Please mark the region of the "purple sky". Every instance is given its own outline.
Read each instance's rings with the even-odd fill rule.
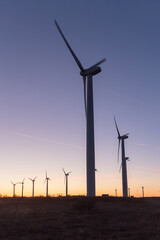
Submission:
[[[101,65],[103,71],[94,78],[95,136],[96,158],[96,167],[99,171],[96,176],[97,184],[97,194],[107,193],[114,194],[114,189],[118,188],[118,194],[121,195],[121,175],[117,161],[117,149],[118,141],[113,119],[115,114],[119,128],[121,134],[130,133],[129,138],[126,142],[126,155],[132,160],[128,164],[128,183],[132,194],[141,196],[141,186],[145,185],[145,193],[149,195],[160,195],[160,187],[158,183],[160,179],[160,141],[159,137],[160,127],[160,108],[159,104],[160,94],[160,33],[159,29],[160,19],[160,2],[156,0],[120,0],[81,1],[69,0],[54,1],[44,0],[29,0],[25,1],[17,0],[1,0],[0,5],[0,79],[1,83],[0,92],[0,150],[1,167],[0,176],[0,189],[2,194],[12,194],[12,186],[10,181],[22,181],[26,176],[25,194],[31,194],[31,184],[27,178],[37,176],[37,194],[45,194],[45,188],[43,184],[46,168],[49,177],[53,179],[50,183],[50,194],[65,193],[62,165],[68,171],[72,171],[69,180],[69,194],[86,194],[85,159],[85,120],[83,96],[83,83],[77,66],[61,37],[54,24],[54,20],[57,20],[70,44],[85,68],[89,67],[105,57],[107,61]],[[17,186],[17,194],[20,194],[20,186]]]

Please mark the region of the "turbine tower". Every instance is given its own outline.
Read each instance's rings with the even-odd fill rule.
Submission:
[[[142,196],[144,199],[144,187],[142,185]]]
[[[46,173],[46,177],[44,183],[46,182],[46,197],[48,197],[48,182],[50,179],[51,178],[47,177],[47,170]]]
[[[98,66],[106,60],[104,59],[103,59],[89,68],[85,69],[83,67],[81,63],[73,51],[65,37],[60,28],[57,22],[55,21],[56,26],[60,33],[62,37],[73,57],[77,64],[80,69],[80,74],[83,78],[84,96],[85,111],[86,119],[86,159],[87,179],[87,196],[95,196],[95,156],[94,135],[94,117],[93,98],[93,88],[92,77],[100,72],[101,72],[101,68]],[[87,86],[87,91],[86,89]]]
[[[65,177],[65,179],[64,179],[66,183],[66,196],[68,196],[68,177],[71,172],[66,173],[64,169],[62,167]]]
[[[128,195],[130,198],[130,188],[128,188]]]
[[[15,187],[17,183],[13,183],[11,180],[11,182],[13,186],[13,197],[15,197]]]
[[[117,198],[117,189],[115,189],[115,195]]]
[[[130,159],[127,157],[125,157],[125,141],[123,141],[127,139],[129,134],[126,134],[121,136],[117,125],[115,117],[114,116],[115,125],[117,130],[118,136],[118,141],[119,139],[118,146],[118,161],[119,159],[119,154],[120,144],[121,144],[122,160],[122,161],[120,169],[122,166],[122,179],[123,193],[123,197],[128,197],[128,192],[127,177],[127,172],[126,161]]]
[[[22,184],[22,190],[21,197],[23,197],[24,187],[24,183],[25,177],[22,182],[18,182],[18,184]]]
[[[37,176],[33,179],[29,178],[32,182],[32,197],[34,197],[34,186],[35,180],[37,177]]]

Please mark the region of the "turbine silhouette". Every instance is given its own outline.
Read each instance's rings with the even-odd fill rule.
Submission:
[[[13,197],[15,197],[15,187],[17,183],[13,183],[11,180],[11,182],[13,186]]]
[[[65,183],[66,181],[66,196],[68,196],[68,177],[71,172],[66,173],[64,169],[62,168],[63,171],[65,176],[64,181]]]
[[[117,198],[117,189],[115,189],[115,195]]]
[[[18,184],[22,184],[22,190],[21,197],[23,197],[24,187],[24,183],[25,177],[22,182],[18,182]]]
[[[34,197],[34,186],[35,180],[37,177],[37,176],[33,179],[29,178],[32,182],[32,197]]]
[[[56,26],[61,35],[69,50],[77,64],[80,70],[80,74],[83,78],[84,98],[85,111],[86,119],[86,125],[87,129],[86,134],[86,158],[87,162],[86,166],[87,170],[87,196],[95,196],[95,156],[94,135],[94,118],[93,99],[93,88],[92,77],[100,72],[101,72],[101,68],[98,66],[105,61],[107,59],[103,59],[92,66],[90,68],[84,69],[81,63],[73,51],[65,37],[60,28],[56,20],[55,22]]]
[[[127,139],[129,134],[126,134],[121,136],[117,125],[115,117],[114,116],[115,125],[117,130],[118,136],[118,162],[119,160],[119,156],[120,144],[121,144],[122,160],[121,166],[120,167],[120,171],[122,167],[122,179],[123,193],[123,197],[128,197],[128,191],[127,176],[127,172],[126,161],[130,159],[127,157],[125,157],[125,144],[124,140],[126,140]]]
[[[51,180],[48,176],[47,178],[47,170],[46,173],[46,177],[44,183],[46,182],[46,197],[48,197],[48,181]]]
[[[128,188],[128,195],[130,198],[130,188]]]
[[[144,199],[144,187],[142,185],[142,196]]]

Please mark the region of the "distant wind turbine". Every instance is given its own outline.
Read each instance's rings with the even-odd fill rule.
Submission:
[[[13,183],[11,180],[11,182],[13,186],[13,197],[15,197],[15,187],[17,183]]]
[[[29,178],[32,182],[32,197],[34,197],[34,186],[35,180],[37,177],[37,176],[33,179]]]
[[[66,183],[66,196],[68,196],[68,177],[71,172],[66,173],[64,169],[62,168],[63,171],[65,176],[65,179],[64,179]]]
[[[65,37],[60,28],[57,22],[55,21],[56,26],[61,35],[69,50],[77,64],[80,70],[80,74],[83,78],[84,96],[85,111],[86,119],[86,129],[87,127],[86,136],[86,159],[87,165],[86,163],[87,173],[87,196],[95,196],[95,161],[94,130],[94,123],[93,92],[93,88],[92,77],[100,72],[101,72],[101,68],[98,66],[103,63],[107,59],[103,59],[89,68],[85,69],[83,67],[81,63],[73,51]],[[87,91],[86,89],[87,86]]]
[[[115,195],[117,198],[117,189],[115,189]]]
[[[48,176],[47,178],[47,170],[46,173],[46,177],[44,183],[46,182],[46,197],[48,197],[48,181],[51,180]]]
[[[22,190],[21,197],[23,197],[24,187],[24,183],[25,177],[22,182],[18,182],[18,184],[22,184]]]
[[[144,187],[142,185],[142,196],[144,199]]]
[[[120,170],[122,166],[122,179],[123,193],[123,197],[128,197],[128,191],[127,176],[127,170],[126,163],[127,159],[129,162],[129,158],[127,157],[125,157],[125,144],[124,140],[127,139],[129,134],[126,134],[121,136],[117,125],[115,117],[114,116],[115,125],[117,130],[118,136],[118,141],[119,139],[118,146],[118,161],[119,159],[119,154],[120,144],[121,144],[122,160],[122,161],[121,165]]]
[[[128,188],[128,195],[130,198],[130,188]]]

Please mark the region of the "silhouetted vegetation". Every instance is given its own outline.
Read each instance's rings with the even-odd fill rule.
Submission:
[[[93,239],[115,239],[120,240],[124,239],[145,240],[156,240],[160,239],[160,198],[141,198],[143,199],[129,198],[127,199],[110,197],[106,198],[100,197],[93,198],[79,197],[63,197],[53,197],[17,198],[0,198],[0,239],[7,240],[17,240],[15,239],[26,240],[30,239],[34,240],[49,239],[59,240],[63,239],[67,240],[86,239],[88,240]]]

